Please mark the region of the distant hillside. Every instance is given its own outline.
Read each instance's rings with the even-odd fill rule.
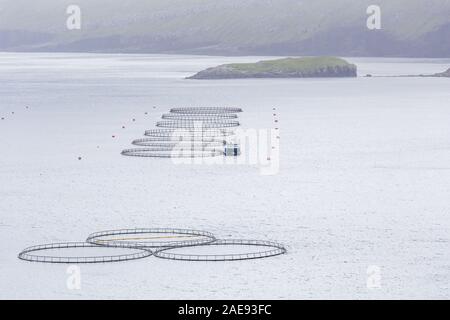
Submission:
[[[374,2],[382,8],[382,29],[373,31],[367,29],[366,24],[367,17],[366,10],[369,5],[374,4],[373,0],[152,0],[38,0],[0,0],[0,50],[19,51],[64,51],[213,54],[232,55],[313,55],[450,57],[450,0],[378,0]],[[82,30],[66,30],[66,7],[76,2],[82,9]]]
[[[226,64],[204,70],[188,78],[189,79],[227,79],[250,78],[291,78],[346,77],[357,77],[357,67],[340,58],[330,57],[305,57],[303,58],[288,58],[273,60],[267,60],[254,63],[242,63]]]

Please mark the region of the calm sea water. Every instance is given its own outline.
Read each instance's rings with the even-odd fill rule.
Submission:
[[[15,288],[0,292],[1,298],[250,298],[448,298],[450,291],[449,221],[450,203],[450,80],[442,78],[266,79],[198,81],[183,79],[202,69],[224,63],[257,61],[268,57],[208,57],[204,56],[0,53],[0,123],[0,288]],[[288,247],[288,255],[263,260],[228,263],[188,263],[150,259],[120,264],[82,266],[82,291],[68,291],[66,267],[26,263],[17,259],[18,252],[27,246],[51,242],[84,240],[90,232],[126,227],[177,227],[209,230],[222,238],[242,238],[280,241]],[[280,128],[280,171],[272,176],[265,176],[253,165],[180,166],[162,159],[134,159],[120,156],[120,151],[154,125],[169,108],[181,106],[238,106],[245,110],[239,117],[244,128]],[[450,59],[407,59],[347,58],[358,65],[360,75],[398,75],[442,72],[450,66]],[[375,289],[367,286],[372,270],[380,270],[381,285]],[[279,121],[275,125],[273,112]]]

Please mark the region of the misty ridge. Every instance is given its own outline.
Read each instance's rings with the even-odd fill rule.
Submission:
[[[227,55],[330,55],[353,56],[432,57],[450,57],[450,0],[252,0],[76,0],[39,0],[0,0],[0,51],[11,51],[121,52],[126,53],[169,53]],[[380,30],[368,30],[366,22],[368,18],[367,9],[372,4],[380,5],[382,26]],[[81,8],[81,29],[69,30],[65,24],[68,18],[67,7],[75,4]]]

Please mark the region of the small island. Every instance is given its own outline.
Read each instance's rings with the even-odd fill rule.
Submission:
[[[343,59],[335,57],[304,57],[302,58],[287,58],[272,60],[261,61],[254,63],[242,63],[226,64],[211,68],[201,71],[186,79],[230,79],[253,78],[308,78],[353,77],[357,76],[357,66],[349,63]]]

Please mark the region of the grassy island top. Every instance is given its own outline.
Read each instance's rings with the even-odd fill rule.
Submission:
[[[254,63],[240,63],[226,64],[204,70],[188,78],[189,79],[227,79],[250,78],[297,78],[320,77],[357,77],[357,66],[349,63],[343,59],[335,57],[309,57],[293,58],[291,57],[274,60],[261,61]]]
[[[283,72],[308,71],[312,72],[315,70],[330,67],[346,67],[352,65],[343,59],[335,57],[302,57],[300,58],[286,58],[274,60],[267,60],[254,63],[241,63],[227,64],[226,66],[230,67],[237,71],[258,72],[269,72],[275,70]]]

